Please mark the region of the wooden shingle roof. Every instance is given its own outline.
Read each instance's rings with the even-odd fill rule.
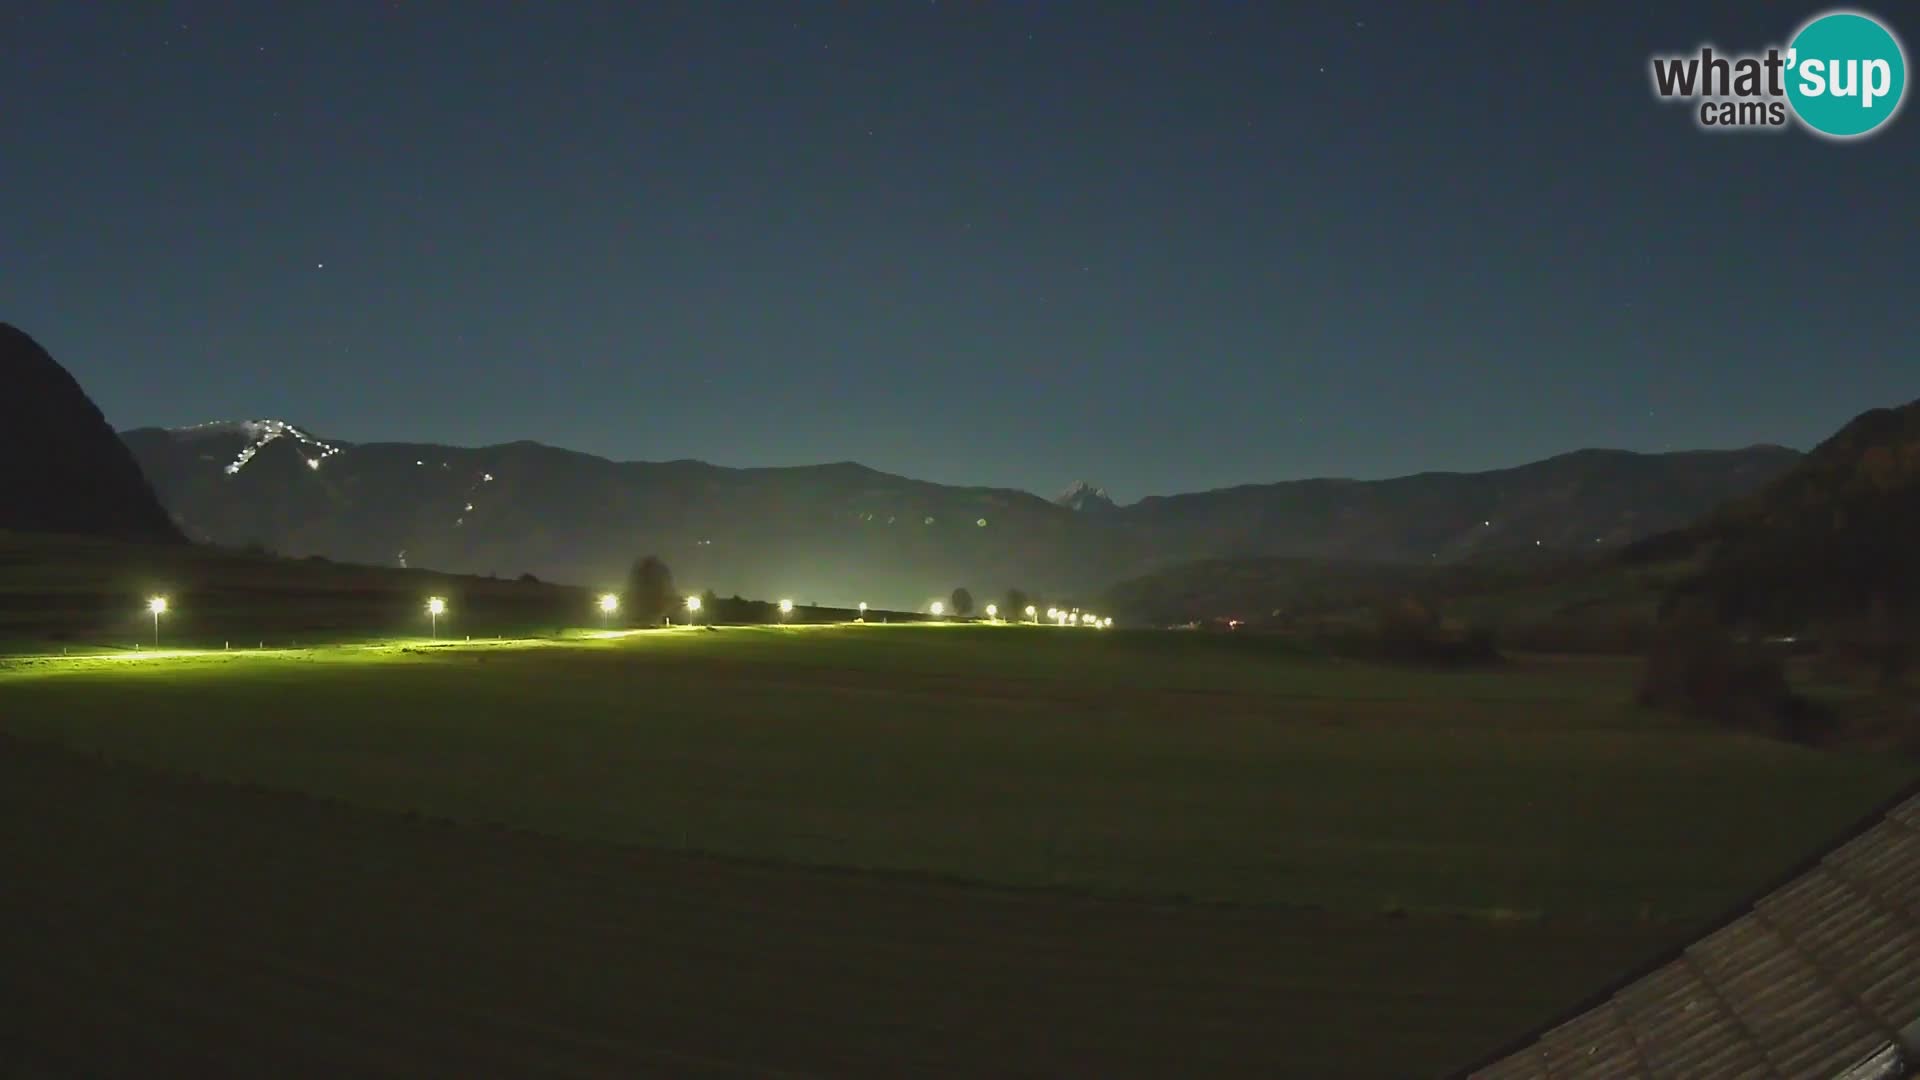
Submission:
[[[1920,794],[1913,794],[1707,935],[1558,1024],[1466,1075],[1477,1080],[1567,1080],[1571,1078],[1820,1077],[1853,1080],[1899,1080],[1920,1074]]]

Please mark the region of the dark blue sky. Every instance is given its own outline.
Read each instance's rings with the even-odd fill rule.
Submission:
[[[1765,4],[1163,4],[1152,17],[1105,3],[163,3],[116,5],[14,0],[0,17],[0,317],[36,334],[122,427],[276,416],[338,438],[488,443],[528,438],[618,457],[780,465],[847,459],[927,479],[1055,490],[1085,475],[1123,498],[1244,482],[1496,467],[1590,445],[1656,449],[1815,442],[1861,410],[1920,396],[1920,114],[1910,109],[1868,141],[1836,145],[1799,132],[1710,136],[1649,92],[1648,54],[1782,43],[1816,8]]]

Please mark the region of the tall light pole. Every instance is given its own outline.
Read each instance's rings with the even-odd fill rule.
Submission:
[[[1024,613],[1029,619],[1037,624],[1037,608],[1033,605],[1029,605],[1024,609]]]
[[[934,601],[930,607],[930,612],[936,619],[942,617],[946,606],[941,601]]]
[[[702,605],[701,600],[698,596],[688,596],[685,601],[685,605],[689,615],[689,625],[692,626],[697,622],[697,617]]]
[[[430,627],[432,639],[437,640],[437,618],[446,611],[446,603],[443,598],[435,596],[428,599],[427,604],[427,609],[430,616]]]
[[[858,604],[859,617],[859,621],[864,622],[865,616],[868,609],[868,604],[863,601]]]
[[[610,629],[610,616],[618,608],[619,602],[618,595],[611,593],[606,593],[599,598],[598,605],[603,617],[603,631]]]
[[[792,599],[783,599],[779,601],[779,609],[783,621],[787,620],[793,610],[794,605]]]
[[[988,617],[990,622],[997,621],[998,610],[997,605],[989,603],[984,611]]]
[[[168,609],[168,601],[166,597],[156,595],[149,599],[147,607],[152,616],[154,632],[154,644],[157,649],[160,642],[159,628],[160,624],[160,618]]]

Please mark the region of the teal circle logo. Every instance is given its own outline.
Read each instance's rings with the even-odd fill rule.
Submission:
[[[1786,92],[1791,106],[1799,120],[1815,133],[1839,140],[1866,135],[1884,125],[1898,112],[1905,94],[1906,59],[1900,43],[1886,26],[1872,17],[1852,11],[1837,11],[1818,16],[1806,24],[1789,44]]]

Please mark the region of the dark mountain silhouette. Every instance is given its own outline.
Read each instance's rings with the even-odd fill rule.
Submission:
[[[127,448],[71,375],[26,333],[6,323],[0,325],[0,441],[0,529],[24,532],[89,535],[133,540],[177,542],[182,539]]]
[[[1647,539],[1628,548],[1626,557],[1643,561],[1688,558],[1699,561],[1702,571],[1675,596],[1706,596],[1725,620],[1793,630],[1815,621],[1868,618],[1911,627],[1920,623],[1920,400],[1897,408],[1876,409],[1857,417],[1781,476],[1748,497],[1732,500],[1691,526]]]
[[[1426,473],[1379,481],[1328,479],[1245,486],[1193,494],[1149,498],[1125,508],[1125,517],[1156,540],[1176,548],[1180,535],[1205,535],[1218,556],[1289,555],[1348,560],[1405,562],[1454,561],[1531,547],[1562,551],[1600,551],[1685,524],[1728,498],[1754,491],[1792,466],[1802,455],[1782,446],[1758,446],[1742,450],[1643,454],[1614,450],[1583,450],[1508,469],[1474,473]]]
[[[513,575],[597,585],[618,583],[636,556],[658,553],[682,587],[748,595],[803,595],[830,602],[920,607],[962,585],[989,596],[1011,587],[1085,596],[1116,581],[1188,560],[1248,555],[1404,562],[1457,561],[1535,541],[1559,549],[1619,544],[1687,522],[1730,496],[1752,490],[1786,469],[1799,455],[1781,448],[1660,455],[1589,451],[1489,474],[1435,474],[1374,482],[1314,480],[1162,498],[1096,513],[1075,511],[1024,491],[938,486],[848,463],[792,468],[732,469],[696,462],[622,463],[527,442],[473,449],[402,443],[338,444],[277,421],[129,431],[123,435],[178,518],[198,538],[234,545],[261,544],[285,554]]]

